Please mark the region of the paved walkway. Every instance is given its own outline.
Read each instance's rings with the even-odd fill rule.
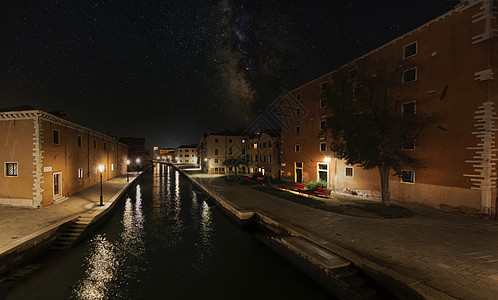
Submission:
[[[4,206],[0,206],[0,249],[9,249],[8,244],[14,244],[21,239],[31,234],[69,217],[99,209],[105,209],[106,206],[101,207],[98,205],[100,201],[100,184],[96,184],[82,191],[70,196],[68,200],[59,203],[36,209],[32,208],[20,208]],[[103,182],[103,196],[104,204],[111,199],[127,184],[131,183],[135,176],[131,174],[128,183],[125,176],[118,176]]]
[[[401,219],[385,219],[365,218],[338,214],[311,208],[276,197],[236,183],[229,183],[223,179],[211,175],[201,174],[196,171],[187,171],[192,178],[224,198],[238,208],[259,211],[282,223],[291,224],[315,235],[331,244],[339,246],[380,265],[412,278],[456,298],[465,299],[498,299],[498,223],[444,212],[418,206],[402,204],[415,212],[414,217]]]

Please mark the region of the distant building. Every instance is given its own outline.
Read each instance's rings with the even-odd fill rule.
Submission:
[[[241,163],[244,161],[246,153],[246,139],[241,131],[233,131],[228,130],[214,134],[208,133],[202,135],[199,145],[199,155],[201,167],[203,171],[212,174],[245,173],[247,173],[247,168]]]
[[[422,113],[437,114],[437,122],[415,141],[402,149],[424,163],[425,169],[404,169],[402,178],[391,176],[390,183],[392,198],[400,201],[415,202],[436,208],[445,207],[471,207],[486,213],[496,213],[497,152],[495,134],[498,129],[496,125],[496,102],[498,98],[498,85],[496,77],[498,72],[498,2],[487,0],[470,0],[463,2],[447,13],[341,67],[348,72],[351,80],[355,80],[359,65],[370,65],[384,61],[399,61],[405,69],[400,79],[402,86],[399,92],[402,98],[398,108],[401,116]],[[337,159],[329,148],[330,138],[326,128],[326,119],[329,115],[324,97],[324,91],[332,84],[331,77],[333,71],[299,87],[288,93],[282,103],[282,150],[281,161],[283,178],[296,182],[325,181],[329,187],[338,190],[354,190],[360,193],[379,195],[380,187],[380,177],[377,169],[368,171],[356,165],[347,165],[343,160]]]
[[[198,164],[198,148],[197,144],[193,144],[191,145],[182,145],[175,149],[174,151],[175,163],[192,164]]]
[[[250,174],[259,173],[265,176],[276,178],[280,177],[280,132],[276,130],[261,130],[251,134],[247,141],[246,146],[247,149],[246,154],[246,164],[248,165]]]
[[[130,167],[135,169],[139,169],[147,163],[150,158],[145,146],[145,138],[128,137],[124,137],[119,139],[119,143],[120,142],[129,146],[129,151],[128,156],[130,159]]]
[[[126,162],[128,151],[128,146],[121,143],[115,138],[69,121],[58,116],[27,106],[26,107],[10,108],[0,110],[0,155],[3,174],[0,178],[0,204],[27,207],[38,207],[45,206],[65,200],[71,195],[100,182],[99,165],[104,165],[103,180],[108,179],[126,172]]]

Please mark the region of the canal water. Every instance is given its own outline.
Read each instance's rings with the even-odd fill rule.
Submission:
[[[161,165],[146,173],[121,201],[125,201],[104,225],[90,237],[69,251],[49,254],[44,259],[44,267],[25,281],[17,284],[8,295],[7,299],[329,299],[333,297],[305,275],[260,243],[251,232],[237,226],[216,207],[206,202],[207,197],[194,186],[191,182],[172,167]]]

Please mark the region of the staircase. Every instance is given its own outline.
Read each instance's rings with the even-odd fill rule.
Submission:
[[[58,195],[53,198],[53,203],[55,204],[60,203],[69,199],[69,197],[65,197],[61,195]]]
[[[62,251],[71,248],[77,241],[83,233],[87,227],[93,220],[93,216],[89,214],[84,214],[74,220],[70,227],[66,229],[64,233],[51,245],[51,249],[57,251]]]

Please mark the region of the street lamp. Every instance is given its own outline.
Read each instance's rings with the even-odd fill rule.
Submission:
[[[102,186],[102,174],[104,170],[104,165],[100,165],[99,164],[98,169],[100,172],[100,206],[101,206],[105,205],[103,203]]]
[[[137,164],[139,164],[141,160],[139,159],[141,158],[137,158],[136,161]]]
[[[129,180],[129,168],[130,160],[128,160],[130,159],[126,160],[127,168],[126,175],[127,173],[127,183]]]

